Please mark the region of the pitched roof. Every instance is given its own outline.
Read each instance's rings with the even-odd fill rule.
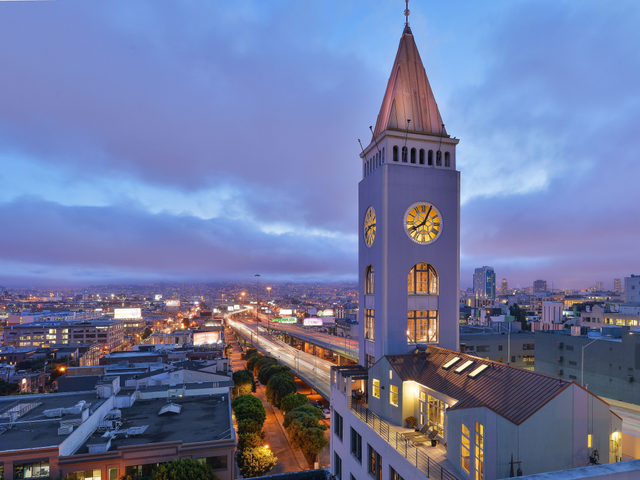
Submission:
[[[573,383],[562,379],[437,347],[428,346],[426,359],[420,359],[418,354],[386,356],[391,366],[403,381],[414,381],[459,401],[448,410],[482,407],[489,408],[518,426],[557,395]],[[474,378],[468,375],[481,365],[489,366]],[[460,373],[456,373],[456,369],[467,361],[473,361],[471,365]],[[461,359],[448,368],[442,368],[456,357]]]
[[[407,129],[407,119],[412,120],[409,124],[409,131],[439,135],[447,133],[442,126],[443,122],[410,28],[406,27],[401,38],[398,50],[377,120],[374,134],[375,138],[388,128],[403,130]]]

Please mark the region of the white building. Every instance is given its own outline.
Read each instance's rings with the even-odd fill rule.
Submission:
[[[608,405],[573,382],[459,353],[460,174],[456,169],[456,139],[447,134],[407,20],[371,142],[362,152],[363,178],[359,185],[359,275],[360,365],[331,368],[332,433],[331,438],[332,470],[337,479],[411,480],[425,478],[490,480],[508,477],[512,465],[528,474],[584,466],[595,447],[601,452],[600,462],[617,461],[621,456],[621,419],[611,412]],[[406,427],[410,419],[422,432]]]

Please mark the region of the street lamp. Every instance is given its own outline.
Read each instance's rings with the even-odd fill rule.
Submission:
[[[584,352],[585,348],[594,343],[598,340],[596,339],[582,347],[581,356],[581,386],[583,387],[585,386],[584,381]]]

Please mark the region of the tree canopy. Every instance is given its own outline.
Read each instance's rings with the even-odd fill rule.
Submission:
[[[253,371],[255,363],[261,358],[264,356],[256,352],[250,356],[247,356],[246,367],[247,370]]]
[[[260,370],[268,365],[275,364],[277,364],[277,360],[271,357],[266,356],[262,356],[254,363],[253,370],[255,377],[259,376]]]
[[[239,435],[238,442],[238,449],[240,450],[251,449],[259,447],[264,444],[263,438],[259,434],[253,433],[247,433],[245,434]]]
[[[302,394],[298,393],[292,393],[285,396],[281,401],[280,410],[285,414],[297,408],[308,404],[308,399],[307,395]]]
[[[288,366],[275,363],[268,365],[264,366],[260,371],[258,375],[258,379],[263,385],[267,385],[270,378],[274,375],[278,373],[284,372],[288,372],[291,370]]]
[[[233,396],[236,397],[249,394],[252,392],[254,381],[253,373],[249,370],[240,370],[233,373],[234,388],[233,389]]]
[[[257,448],[241,450],[238,452],[237,459],[238,466],[243,477],[248,478],[262,476],[268,473],[277,463],[277,459],[267,446],[257,447]]]
[[[260,426],[260,430],[266,419],[266,411],[260,400],[256,397],[252,395],[241,395],[232,401],[232,408],[238,422],[239,423],[243,420],[251,420],[257,422]]]
[[[162,464],[155,469],[150,480],[173,480],[177,479],[184,480],[219,480],[219,478],[214,472],[212,468],[205,463],[190,459],[176,460],[168,463]]]
[[[297,387],[293,375],[289,372],[282,372],[272,376],[267,384],[266,395],[267,400],[273,405],[279,408],[282,400],[286,396],[291,393],[296,393]]]

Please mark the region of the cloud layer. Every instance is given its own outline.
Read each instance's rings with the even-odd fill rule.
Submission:
[[[374,123],[401,31],[403,4],[331,1],[312,4],[297,2],[122,2],[4,2],[0,12],[0,158],[0,220],[5,227],[0,244],[0,282],[55,283],[155,280],[247,279],[257,272],[274,279],[353,279],[357,277],[356,185],[360,178],[357,137],[368,143],[368,125]],[[637,218],[640,99],[639,7],[632,1],[616,3],[615,9],[595,2],[497,2],[481,8],[468,1],[453,19],[445,7],[412,6],[412,27],[449,132],[462,139],[457,157],[463,180],[462,247],[462,287],[470,286],[472,268],[489,264],[516,286],[542,277],[560,287],[582,287],[632,273],[639,259],[633,244],[638,235]]]

